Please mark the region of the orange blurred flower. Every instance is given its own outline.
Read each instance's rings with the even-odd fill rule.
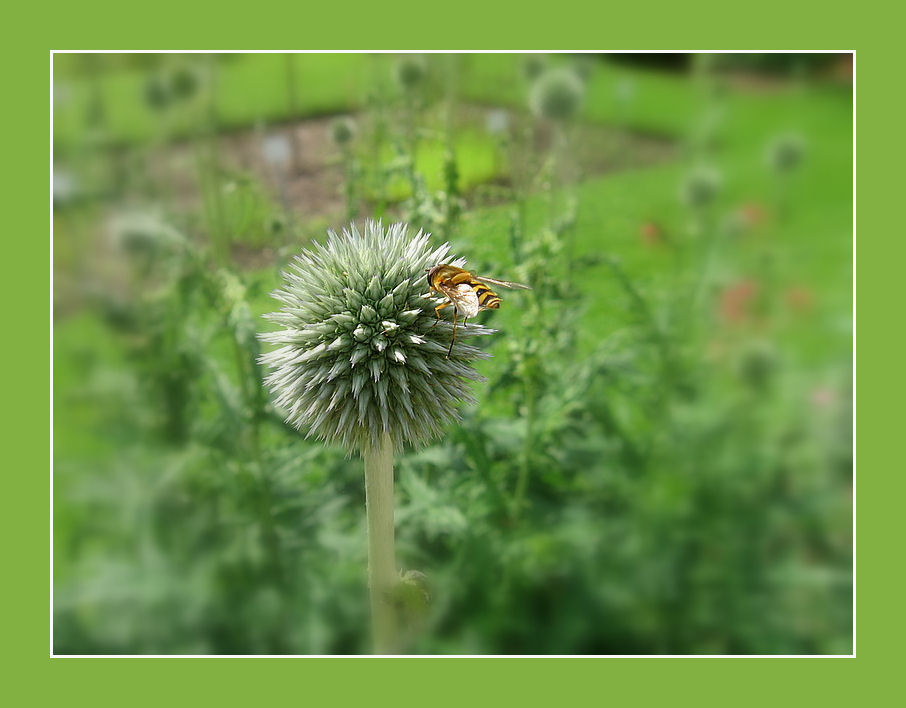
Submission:
[[[753,315],[752,306],[759,291],[759,284],[751,279],[745,279],[726,288],[720,295],[720,313],[724,320],[731,323],[740,323],[751,320]]]
[[[811,402],[814,407],[820,409],[826,409],[830,407],[835,403],[836,397],[835,392],[831,389],[827,387],[816,387],[811,393]]]
[[[664,240],[664,231],[655,221],[646,221],[641,225],[640,232],[641,239],[645,245],[653,247],[661,244]]]
[[[764,224],[768,216],[766,208],[762,205],[756,202],[749,202],[742,205],[738,210],[738,214],[743,224],[749,227],[756,227]]]
[[[814,295],[811,289],[805,286],[799,285],[786,288],[785,295],[785,300],[790,309],[799,314],[805,314],[811,311],[814,305]]]

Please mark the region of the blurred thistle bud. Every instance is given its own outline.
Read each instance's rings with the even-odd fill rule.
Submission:
[[[348,117],[342,117],[333,121],[331,125],[331,135],[336,145],[342,148],[352,142],[356,132],[356,127],[354,121]]]
[[[284,216],[280,214],[272,214],[266,222],[267,229],[270,234],[275,237],[282,235],[286,229],[286,220]]]
[[[588,82],[594,72],[595,64],[595,55],[591,54],[581,54],[576,57],[573,63],[573,69],[576,75],[584,84]]]
[[[279,134],[272,134],[264,137],[262,143],[261,149],[263,158],[268,165],[278,168],[286,167],[290,163],[292,156],[292,148],[289,140],[285,135]]]
[[[416,90],[424,80],[427,73],[425,63],[422,57],[415,55],[404,55],[397,62],[394,68],[394,75],[397,82],[402,89],[408,92]]]
[[[431,599],[430,587],[426,576],[419,571],[409,570],[400,573],[400,579],[394,588],[392,601],[400,608],[402,616],[410,623],[419,623],[425,618]]]
[[[762,392],[770,385],[779,364],[776,351],[769,341],[759,340],[749,344],[742,352],[738,364],[738,375],[753,391]]]
[[[805,150],[805,141],[800,135],[792,134],[786,134],[777,137],[768,145],[767,158],[770,167],[780,173],[790,172],[800,164],[804,156]]]
[[[720,190],[722,182],[720,172],[713,167],[701,166],[692,170],[686,177],[681,186],[680,193],[681,201],[693,208],[704,208],[713,202]]]
[[[78,195],[78,181],[73,173],[63,168],[54,166],[52,178],[52,183],[53,205],[63,205],[73,200]]]
[[[530,96],[530,106],[532,111],[537,117],[541,117],[551,120],[567,120],[571,118],[577,113],[584,95],[584,87],[581,81],[571,69],[556,68],[547,71],[541,75],[533,85]]]
[[[144,86],[144,98],[147,105],[151,110],[158,111],[164,111],[169,107],[171,96],[167,82],[163,76],[159,74],[153,74],[147,77]]]
[[[262,356],[261,363],[273,369],[264,382],[275,396],[275,406],[286,410],[287,422],[326,442],[342,444],[350,452],[375,446],[386,433],[396,448],[423,443],[440,434],[446,424],[458,419],[456,404],[460,401],[474,402],[467,381],[483,380],[469,362],[489,355],[458,340],[449,359],[445,358],[452,333],[452,323],[435,318],[434,308],[440,301],[430,295],[425,270],[446,261],[463,266],[464,260],[450,261],[448,243],[430,251],[427,233],[409,237],[407,224],[394,224],[385,230],[379,222],[367,221],[361,231],[353,224],[339,236],[331,231],[325,245],[317,244],[295,258],[274,297],[283,303],[283,309],[265,317],[283,328],[260,336],[262,340],[280,347]],[[490,334],[493,330],[473,324],[458,329],[458,336]]]
[[[179,253],[186,244],[186,240],[180,232],[169,224],[158,213],[145,211],[132,211],[114,215],[109,222],[109,232],[113,246],[144,268],[149,268],[153,261],[165,256],[169,256]]]
[[[529,54],[524,57],[522,66],[523,74],[529,81],[533,81],[539,77],[544,71],[546,67],[546,60],[543,54]]]
[[[507,111],[502,109],[495,109],[487,113],[485,125],[487,132],[492,135],[501,135],[506,134],[509,128],[509,115]]]
[[[196,95],[201,83],[200,77],[198,73],[193,67],[184,65],[174,68],[169,77],[169,85],[171,93],[174,99],[178,101],[185,101],[189,100]]]

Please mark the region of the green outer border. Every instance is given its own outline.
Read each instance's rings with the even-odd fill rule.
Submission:
[[[356,698],[445,705],[469,700],[553,703],[587,695],[590,702],[673,700],[685,695],[699,703],[728,698],[738,705],[762,705],[766,699],[853,702],[862,684],[883,691],[886,664],[899,654],[882,632],[892,621],[887,611],[900,587],[876,572],[882,558],[897,559],[882,544],[896,537],[894,506],[902,497],[902,475],[892,468],[879,495],[863,462],[884,454],[882,440],[895,440],[896,417],[874,416],[861,439],[860,596],[857,645],[860,659],[609,659],[332,659],[149,661],[48,658],[48,419],[49,321],[48,162],[43,161],[48,145],[49,49],[155,47],[179,48],[300,47],[302,41],[318,43],[304,47],[523,48],[787,48],[853,49],[866,45],[860,21],[847,12],[834,16],[773,1],[747,7],[726,4],[700,12],[686,4],[653,12],[646,6],[570,10],[569,3],[558,3],[556,17],[521,6],[518,10],[470,2],[395,11],[388,5],[297,8],[295,14],[274,11],[270,21],[264,8],[211,16],[184,3],[157,2],[141,15],[134,5],[117,3],[106,12],[90,17],[83,5],[35,8],[36,19],[8,17],[19,47],[7,44],[4,66],[8,100],[4,115],[13,163],[5,171],[14,222],[6,246],[6,263],[17,265],[4,281],[9,358],[15,362],[15,375],[6,377],[18,427],[8,432],[4,534],[14,567],[6,570],[6,685],[29,692],[33,704],[85,698],[97,706],[115,697],[134,705],[155,705],[175,699],[213,701],[228,698],[237,703],[272,701],[285,690],[297,701],[342,705]],[[870,232],[863,215],[883,215],[883,205],[898,204],[900,176],[882,184],[868,164],[889,165],[888,135],[902,130],[900,114],[874,106],[874,96],[900,84],[884,74],[902,63],[897,55],[882,56],[874,39],[858,59],[862,183],[861,324],[864,357],[870,362],[856,374],[861,398],[877,399],[891,385],[884,366],[899,353],[888,339],[874,347],[872,330],[881,330],[879,299],[897,297],[893,269],[900,261],[886,248],[879,259],[863,248],[867,233],[889,233],[891,244],[902,242],[897,221],[886,220]]]

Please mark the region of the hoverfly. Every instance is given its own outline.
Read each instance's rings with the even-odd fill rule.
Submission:
[[[532,289],[527,285],[504,281],[482,276],[478,276],[462,268],[448,264],[440,264],[428,270],[427,278],[431,290],[438,291],[448,299],[435,308],[435,314],[440,320],[440,310],[452,304],[454,306],[453,333],[449,349],[446,356],[449,358],[456,336],[457,317],[460,313],[463,317],[463,323],[483,310],[499,308],[501,299],[488,285],[493,285],[515,289]]]

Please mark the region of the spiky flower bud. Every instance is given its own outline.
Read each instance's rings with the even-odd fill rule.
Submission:
[[[356,128],[355,124],[351,118],[347,117],[342,117],[333,121],[331,125],[331,133],[334,141],[339,147],[344,147],[350,143],[355,136]]]
[[[424,60],[420,56],[414,55],[405,55],[399,59],[394,68],[395,78],[400,87],[407,91],[412,91],[419,87],[423,81],[427,72]]]
[[[170,78],[170,89],[174,97],[178,100],[189,100],[197,93],[201,83],[201,78],[195,67],[185,65],[176,67],[172,72]]]
[[[261,148],[262,155],[266,163],[271,166],[280,169],[287,167],[290,163],[292,159],[292,146],[290,141],[287,136],[280,134],[272,134],[264,137],[262,141]]]
[[[805,142],[801,136],[794,134],[787,134],[776,137],[768,146],[767,157],[768,162],[773,169],[780,173],[790,172],[800,164],[805,152]]]
[[[680,195],[682,201],[691,207],[696,208],[706,207],[714,201],[720,191],[722,180],[720,172],[713,168],[705,166],[701,166],[692,170],[686,177],[681,186]]]
[[[261,336],[262,340],[280,346],[262,357],[262,363],[273,370],[265,382],[275,396],[275,405],[286,411],[288,422],[327,442],[340,443],[352,452],[375,445],[386,432],[397,449],[405,443],[419,444],[439,435],[445,425],[458,418],[455,406],[460,401],[474,402],[466,381],[483,379],[468,362],[489,356],[460,338],[494,331],[478,325],[458,326],[451,358],[446,358],[452,335],[452,322],[435,318],[434,308],[441,300],[430,294],[425,270],[444,261],[463,266],[464,260],[450,260],[448,243],[431,251],[427,233],[409,237],[406,224],[394,224],[385,230],[379,222],[367,221],[361,233],[354,223],[339,236],[331,231],[326,244],[317,244],[294,259],[274,297],[284,304],[281,310],[266,317],[283,328]]]
[[[148,211],[130,211],[114,215],[109,222],[109,229],[112,245],[131,257],[140,259],[153,258],[177,251],[185,245],[185,240],[182,234],[171,226],[159,213]]]
[[[531,109],[536,116],[554,120],[567,120],[571,118],[577,113],[584,96],[584,85],[575,72],[567,68],[555,68],[544,72],[535,82],[531,90],[530,101]]]
[[[776,349],[768,342],[759,340],[749,344],[743,351],[738,364],[738,372],[741,379],[754,391],[763,392],[771,382],[779,363]]]
[[[529,81],[533,81],[540,76],[546,67],[545,56],[537,54],[530,54],[523,57],[522,70],[524,75]]]
[[[149,108],[155,111],[162,111],[169,107],[171,98],[166,80],[163,76],[154,74],[148,77],[144,86],[144,98]]]

